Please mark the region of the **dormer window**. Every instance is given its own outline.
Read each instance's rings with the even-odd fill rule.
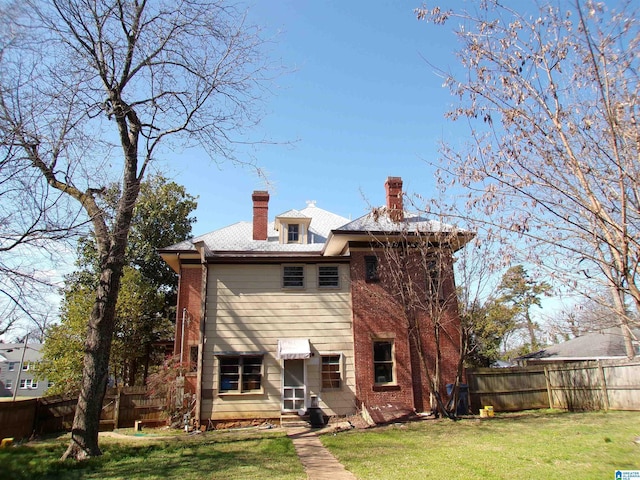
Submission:
[[[298,224],[288,224],[287,235],[287,243],[300,243],[300,225]]]
[[[280,215],[276,216],[274,227],[279,233],[279,239],[281,244],[305,244],[309,243],[309,229],[311,221],[311,218],[296,210],[291,210]]]

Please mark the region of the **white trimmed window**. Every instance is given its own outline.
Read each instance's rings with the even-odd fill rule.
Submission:
[[[283,265],[283,271],[282,284],[284,288],[304,288],[304,266],[298,265]]]
[[[300,243],[300,238],[301,234],[300,229],[300,225],[298,224],[288,224],[287,227],[287,243]]]
[[[394,342],[390,339],[381,340],[383,339],[373,341],[374,384],[391,384],[395,382],[395,361]]]
[[[225,355],[218,357],[219,365],[219,393],[257,393],[262,392],[263,362],[263,355]]]
[[[329,266],[320,265],[318,268],[318,286],[321,288],[339,288],[339,268],[337,265]]]
[[[38,383],[36,380],[28,379],[21,379],[19,388],[22,389],[35,389],[38,387]]]
[[[339,389],[342,385],[342,354],[322,354],[322,389]]]
[[[8,371],[13,371],[15,370],[16,362],[9,362],[8,367]]]
[[[5,388],[9,390],[11,390],[13,385],[12,386],[12,381],[11,379],[7,379],[5,382]]]
[[[29,369],[29,364],[30,363],[26,362],[22,364],[22,370],[24,371],[28,371]]]

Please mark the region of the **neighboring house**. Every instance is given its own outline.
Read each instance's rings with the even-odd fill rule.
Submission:
[[[459,349],[459,325],[451,256],[472,237],[471,233],[403,211],[402,179],[390,176],[386,182],[387,206],[352,221],[308,203],[307,208],[279,213],[271,223],[268,219],[269,192],[253,191],[253,222],[241,222],[160,250],[161,257],[180,275],[174,353],[193,366],[184,387],[195,394],[195,415],[197,422],[259,418],[279,418],[283,413],[302,412],[317,402],[327,416],[351,415],[364,405],[371,407],[395,402],[423,412],[430,410],[430,392],[419,354],[409,340],[405,318],[384,274],[385,258],[381,242],[405,242],[413,236],[427,235],[434,252],[439,251],[447,259],[442,288],[449,299],[444,306],[447,319],[440,336],[442,360],[442,386],[455,380]],[[424,354],[432,360],[436,348],[432,329],[423,329]],[[434,278],[421,278],[423,286]]]
[[[627,359],[624,337],[620,327],[610,327],[597,332],[588,333],[562,343],[550,346],[533,353],[519,357],[515,360],[522,365],[527,365],[597,360],[622,360]],[[632,327],[631,332],[634,339],[633,344],[636,355],[640,354],[640,329]]]
[[[37,343],[28,343],[25,350],[25,343],[0,343],[0,397],[13,397],[15,392],[15,397],[40,397],[44,395],[48,387],[48,382],[45,380],[36,379],[34,374],[33,365],[42,358],[41,349],[43,344]]]

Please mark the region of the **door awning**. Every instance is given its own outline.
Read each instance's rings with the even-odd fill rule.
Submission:
[[[309,339],[307,338],[286,338],[278,340],[278,345],[276,359],[305,359],[310,358],[311,354]]]

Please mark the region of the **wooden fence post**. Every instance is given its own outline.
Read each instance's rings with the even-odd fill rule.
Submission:
[[[119,420],[120,408],[121,387],[119,386],[118,386],[115,399],[114,412],[114,430],[118,429]]]
[[[610,407],[608,396],[608,391],[605,378],[604,371],[601,361],[602,360],[598,360],[597,363],[602,392],[605,411],[608,411]]]
[[[549,372],[547,366],[544,366],[544,373],[546,384],[548,398],[549,406],[550,409],[553,409],[553,396]]]

